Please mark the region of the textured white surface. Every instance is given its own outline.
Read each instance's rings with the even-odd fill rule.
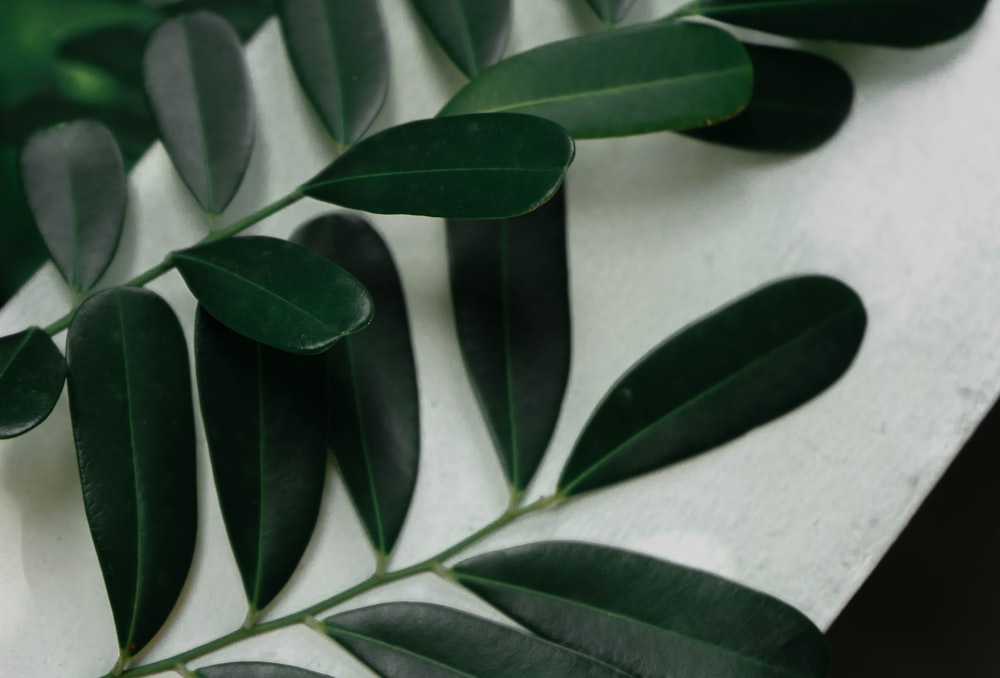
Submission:
[[[856,364],[838,384],[809,405],[712,453],[527,520],[482,545],[486,548],[548,538],[575,538],[617,545],[709,569],[786,599],[825,627],[836,616],[929,491],[1000,390],[1000,325],[992,302],[1000,297],[1000,140],[995,121],[1000,105],[1000,10],[994,3],[971,34],[947,44],[917,51],[819,46],[847,66],[859,88],[853,115],[837,138],[818,151],[798,157],[772,157],[715,147],[668,134],[581,143],[568,182],[574,341],[573,371],[559,427],[531,494],[547,494],[587,415],[616,377],[654,344],[711,309],[766,282],[795,273],[816,272],[838,276],[859,291],[870,313],[869,332]],[[0,443],[0,569],[4,598],[0,627],[0,665],[5,675],[96,676],[115,659],[114,634],[95,555],[86,529],[64,396],[51,420],[25,437]],[[462,537],[503,511],[507,493],[462,367],[451,317],[441,223],[413,217],[377,217],[400,266],[410,308],[421,384],[423,458],[416,496],[393,564],[413,563]],[[219,223],[228,223],[284,193],[330,161],[334,150],[294,82],[275,24],[269,24],[248,48],[259,111],[259,131],[251,169],[233,206]],[[202,529],[188,588],[172,619],[142,660],[162,658],[233,629],[243,620],[243,595],[224,535],[203,446],[200,452]],[[122,254],[105,281],[119,281],[200,237],[207,225],[157,145],[132,172],[130,208]],[[392,40],[393,72],[390,97],[377,127],[433,115],[463,80],[427,37],[404,0],[383,0]],[[339,481],[332,478],[319,529],[295,579],[273,608],[274,616],[297,609],[368,575],[372,559]],[[257,639],[211,659],[282,659],[342,677],[370,675],[331,643],[302,628]],[[510,52],[598,28],[580,0],[518,0]],[[71,302],[48,266],[0,314],[0,335],[56,318]],[[448,601],[490,614],[475,601],[431,576],[379,593],[379,597]],[[330,207],[306,201],[267,221],[258,231],[286,236],[296,224]],[[189,330],[194,303],[175,273],[152,285],[170,301]],[[677,2],[638,2],[629,21],[660,17]]]

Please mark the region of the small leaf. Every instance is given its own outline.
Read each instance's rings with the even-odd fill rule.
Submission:
[[[612,388],[595,410],[577,441],[558,483],[562,493],[568,496],[610,484],[674,463],[718,446],[801,405],[833,384],[851,364],[865,332],[866,313],[859,297],[841,282],[820,276],[804,276],[773,283],[721,309],[670,338],[641,359]]]
[[[748,107],[735,118],[712,126],[689,131],[688,135],[700,139],[753,150],[780,152],[800,152],[813,149],[831,138],[846,120],[853,101],[854,89],[849,75],[837,64],[820,56],[796,50],[745,44],[754,67],[754,90]]]
[[[239,37],[226,21],[212,13],[201,11],[164,22],[151,35],[146,50],[144,68],[147,94],[165,147],[178,172],[203,208],[211,214],[221,213],[234,197],[249,163],[254,137],[255,117],[252,91]]]
[[[62,391],[66,371],[64,358],[50,337],[38,327],[33,327],[16,334],[0,337],[0,439],[11,438],[22,434],[32,429],[48,417],[55,405]]]
[[[121,653],[126,658],[141,650],[161,627],[179,597],[192,560],[197,524],[194,426],[186,344],[180,325],[167,303],[152,292],[136,288],[114,288],[91,296],[77,310],[67,336],[68,392],[86,513],[112,609]]]
[[[565,191],[559,191],[555,197],[536,211],[513,219],[480,222],[450,220],[446,225],[452,296],[459,340],[465,364],[491,432],[508,482],[515,491],[524,491],[540,463],[556,425],[569,374],[571,333],[566,245],[566,216]]]
[[[378,2],[374,0],[277,0],[276,5],[287,50],[300,83],[324,123],[336,141],[345,146],[355,143],[370,126],[382,107],[387,93],[389,74],[389,60],[387,40]]]
[[[446,607],[431,604],[402,602],[382,604],[350,611],[324,620],[325,630],[334,640],[385,678],[425,678],[453,676],[474,676],[478,678],[520,678],[539,675],[540,668],[544,666],[544,675],[580,678],[625,678],[626,674],[582,655],[505,626]]]
[[[221,240],[173,253],[172,259],[193,294],[211,315],[233,330],[253,340],[284,351],[302,354],[318,353],[327,349],[342,337],[365,328],[372,319],[372,300],[361,284],[342,269],[301,247],[280,239],[261,236],[250,236]]]
[[[515,112],[541,116],[562,125],[574,138],[610,137],[666,130],[682,130],[708,125],[733,116],[745,107],[752,90],[752,68],[744,47],[727,32],[705,25],[663,22],[644,24],[547,44],[506,59],[484,72],[460,90],[439,114],[443,116],[480,112]]]
[[[405,300],[400,278],[386,244],[365,218],[343,212],[316,218],[298,229],[291,239],[356,274],[378,303],[378,313],[361,337],[346,337],[325,354],[327,382],[329,441],[344,481],[374,547],[383,557],[390,553],[401,530],[413,494],[419,462],[420,446],[418,385]]]
[[[624,19],[630,9],[636,0],[587,0],[587,2],[600,19],[606,24],[616,24]]]
[[[325,476],[326,462],[325,391],[322,373],[317,371],[313,359],[272,349],[232,332],[199,307],[196,318],[195,344],[198,390],[215,482],[224,521],[252,614],[262,609],[274,599],[293,574],[309,542],[317,520]]]
[[[464,74],[471,78],[476,77],[480,71],[498,62],[502,57],[508,41],[511,26],[512,14],[510,0],[412,0],[414,6],[429,29],[448,56]]]
[[[321,674],[301,668],[271,663],[257,662],[237,662],[205,667],[197,670],[194,675],[200,678],[332,678],[325,674]]]
[[[502,114],[498,115],[475,115],[416,121],[391,128],[364,140],[341,156],[302,188],[307,196],[355,209],[378,213],[402,213],[451,218],[481,219],[510,217],[530,211],[549,199],[561,183],[574,154],[573,140],[560,127],[548,121],[525,115]]]
[[[79,121],[54,127],[34,134],[25,144],[21,153],[20,163],[23,186],[37,226],[59,271],[72,288],[79,293],[89,291],[105,272],[118,246],[123,226],[127,189],[122,157],[113,136],[104,126],[92,121]]]
[[[828,678],[831,656],[824,635],[804,615],[777,599],[710,574],[630,552],[591,544],[549,541],[490,553],[459,563],[453,571],[458,582],[519,623],[543,637],[643,678],[678,676],[692,678]]]

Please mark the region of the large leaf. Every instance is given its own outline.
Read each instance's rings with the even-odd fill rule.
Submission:
[[[810,150],[828,140],[840,129],[851,108],[855,91],[850,76],[836,63],[820,56],[796,50],[752,45],[746,45],[754,70],[754,90],[748,107],[735,118],[713,126],[692,130],[686,134],[700,139],[754,150],[780,152],[798,152]]]
[[[277,0],[276,4],[286,47],[300,83],[332,136],[342,145],[351,145],[362,136],[374,120],[384,102],[388,87],[389,63],[387,40],[377,0]]]
[[[566,216],[565,191],[559,191],[555,197],[536,211],[513,219],[477,222],[452,220],[447,223],[447,239],[452,296],[458,335],[465,364],[491,432],[508,482],[515,491],[523,491],[530,481],[550,441],[558,417],[569,374],[571,334],[566,243]]]
[[[508,41],[512,18],[510,0],[412,0],[413,4],[435,38],[452,61],[470,78],[476,77],[482,69],[493,65],[501,59]]]
[[[988,0],[697,0],[684,8],[686,13],[697,14],[732,24],[793,37],[821,40],[833,40],[905,47],[916,47],[949,39],[965,31],[976,22]]]
[[[147,45],[144,67],[147,94],[165,147],[180,175],[204,209],[213,215],[222,212],[235,195],[248,165],[254,139],[255,117],[252,91],[239,37],[225,20],[209,12],[199,11],[163,23],[154,31]]]
[[[347,337],[325,354],[330,445],[345,483],[375,549],[384,557],[391,551],[403,525],[416,481],[420,448],[418,386],[407,311],[401,282],[387,245],[367,221],[359,216],[341,212],[316,218],[298,229],[292,239],[357,275],[378,303],[377,313],[368,329],[360,337]]]
[[[221,510],[252,614],[264,608],[275,597],[291,577],[308,544],[318,516],[326,469],[325,387],[322,373],[316,370],[313,358],[274,350],[234,333],[199,308],[196,318],[195,349],[199,398]]]
[[[822,632],[799,612],[779,600],[707,573],[613,548],[581,543],[546,542],[490,553],[462,562],[454,570],[457,581],[521,624],[545,638],[620,668],[630,675],[648,678],[679,676],[686,678],[827,678],[830,670],[830,653]]]
[[[807,275],[771,284],[729,305],[675,335],[646,355],[613,386],[591,417],[577,441],[558,483],[562,494],[571,495],[613,483],[671,464],[722,444],[801,405],[834,383],[850,365],[861,343],[867,319],[862,302],[852,290],[834,279]]]
[[[236,662],[206,667],[197,670],[194,675],[200,678],[331,678],[326,675],[295,667],[271,663],[257,662]]]
[[[326,350],[342,337],[362,329],[371,321],[373,311],[371,297],[361,284],[344,270],[302,247],[277,238],[250,236],[221,240],[173,253],[172,259],[193,294],[211,315],[235,331],[263,344],[291,353],[310,354]]]
[[[388,603],[359,609],[327,618],[324,622],[325,631],[341,645],[385,678],[444,678],[456,676],[474,676],[478,678],[521,678],[541,675],[580,678],[624,678],[626,674],[582,655],[505,626],[446,607],[422,603]]]
[[[46,419],[54,407],[62,391],[66,371],[64,358],[49,336],[38,327],[33,327],[16,334],[0,337],[0,439],[18,436],[30,430]]]
[[[615,24],[623,20],[636,0],[587,0],[587,2],[600,19],[606,24]]]
[[[94,121],[79,121],[58,126],[38,132],[27,141],[21,153],[20,162],[23,187],[39,230],[54,262],[62,275],[76,292],[86,292],[94,286],[110,264],[121,236],[126,202],[127,188],[122,157],[114,138],[106,128]]]
[[[527,115],[496,114],[465,116],[417,121],[391,128],[364,140],[334,161],[330,166],[304,185],[302,189],[307,196],[346,207],[377,213],[403,213],[452,218],[503,218],[528,212],[548,200],[560,184],[574,154],[573,141],[559,125]]]
[[[134,288],[116,288],[95,294],[79,306],[67,336],[68,390],[86,514],[113,612],[121,654],[126,658],[141,650],[162,625],[179,596],[192,561],[197,523],[194,425],[186,343],[180,326],[169,305],[151,291]]]
[[[683,130],[712,124],[735,115],[746,106],[752,90],[752,68],[744,47],[728,33],[713,27],[694,24],[650,23],[547,44],[501,61],[461,89],[441,112],[442,116],[479,112],[517,112],[540,116],[557,122],[576,138],[610,137],[666,130]]]

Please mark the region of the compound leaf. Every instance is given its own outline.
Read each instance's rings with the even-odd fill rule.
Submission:
[[[412,0],[413,4],[435,38],[448,56],[465,75],[473,79],[485,68],[493,65],[501,59],[507,44],[511,27],[512,13],[510,0]]]
[[[44,331],[37,327],[32,327],[16,334],[0,337],[0,439],[16,437],[30,430],[46,419],[54,407],[62,391],[66,370],[64,358],[52,340]]]

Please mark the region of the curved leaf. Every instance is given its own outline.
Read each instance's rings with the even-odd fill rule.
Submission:
[[[412,0],[414,6],[429,29],[448,56],[464,74],[471,78],[476,77],[481,70],[498,62],[502,57],[508,41],[512,19],[511,0]]]
[[[125,212],[127,189],[122,157],[115,139],[105,127],[93,121],[78,121],[43,130],[29,138],[21,152],[20,165],[23,187],[37,226],[55,264],[66,281],[78,293],[91,290],[110,264],[120,240]]]
[[[38,327],[32,327],[16,334],[0,337],[0,439],[15,437],[29,431],[47,418],[58,400],[62,390],[66,372],[65,362],[62,355],[50,337]]]
[[[326,353],[329,441],[341,474],[370,539],[377,552],[385,557],[392,550],[403,524],[411,500],[419,466],[420,442],[418,385],[403,288],[389,249],[373,227],[359,215],[340,213],[315,218],[297,230],[291,239],[356,274],[378,302],[378,311],[369,328],[358,338],[347,337]]]
[[[566,244],[566,218],[565,191],[559,191],[554,198],[533,213],[512,219],[479,222],[450,220],[447,224],[447,240],[452,294],[457,330],[465,364],[494,440],[509,485],[516,491],[524,491],[538,466],[553,434],[568,380],[570,364],[571,335]]]
[[[443,116],[479,112],[515,112],[541,116],[562,125],[574,138],[610,137],[666,130],[682,130],[709,125],[733,116],[745,107],[752,90],[752,68],[744,47],[727,32],[705,25],[661,22],[645,24],[547,44],[506,59],[484,72],[458,92],[439,114]]]
[[[837,132],[847,117],[853,101],[854,87],[849,75],[836,63],[820,56],[796,50],[746,44],[754,69],[754,91],[747,108],[735,118],[712,126],[689,131],[688,135],[700,139],[753,150],[780,152],[798,152],[810,150],[825,142]]]
[[[372,319],[372,299],[361,284],[341,268],[297,245],[275,238],[260,235],[220,240],[173,253],[172,259],[193,294],[211,315],[233,330],[253,340],[284,351],[302,354],[318,353],[327,349],[342,337],[365,328]]]
[[[503,218],[528,212],[546,201],[559,186],[574,154],[573,140],[559,126],[541,119],[524,115],[503,114],[499,115],[474,115],[417,121],[393,127],[360,142],[301,188],[305,194],[316,199],[355,209],[379,213],[402,213],[451,218]]]
[[[90,297],[77,310],[67,336],[68,392],[86,513],[112,609],[122,657],[134,656],[162,626],[180,594],[192,560],[197,523],[194,426],[186,344],[180,325],[167,303],[150,291],[134,288],[113,288]]]
[[[460,563],[453,571],[458,582],[524,626],[550,640],[644,678],[679,676],[686,678],[827,678],[830,671],[830,653],[825,637],[804,615],[777,599],[710,574],[627,551],[584,543],[546,542],[489,553]]]
[[[383,105],[388,88],[389,62],[387,39],[377,0],[277,0],[276,5],[287,50],[298,79],[319,115],[335,140],[343,145],[353,144],[362,136],[372,123]]]
[[[580,678],[624,678],[626,674],[600,662],[508,627],[446,607],[422,603],[387,603],[350,611],[328,618],[323,622],[325,631],[339,644],[385,678],[443,678],[456,675],[483,678],[520,678],[539,675],[540,667],[544,667],[544,675]]]
[[[199,397],[219,503],[252,614],[269,604],[293,575],[316,525],[325,477],[326,460],[325,393],[323,378],[312,359],[269,348],[234,333],[199,308],[196,316],[195,351]]]
[[[202,678],[331,678],[327,675],[295,667],[271,663],[257,662],[236,662],[201,668],[195,672],[195,676]]]
[[[866,315],[861,301],[852,290],[834,279],[807,275],[771,284],[725,307],[675,335],[643,357],[612,388],[595,410],[577,441],[558,483],[562,494],[572,495],[613,483],[674,463],[722,444],[801,405],[834,383],[850,365],[865,333]]]
[[[151,35],[145,52],[144,69],[147,95],[166,150],[185,183],[205,210],[213,214],[221,213],[234,197],[249,163],[254,138],[255,116],[252,91],[239,37],[225,20],[209,12],[201,11],[164,22]]]
[[[592,9],[605,24],[616,24],[624,19],[630,9],[636,0],[587,0],[587,2]]]

